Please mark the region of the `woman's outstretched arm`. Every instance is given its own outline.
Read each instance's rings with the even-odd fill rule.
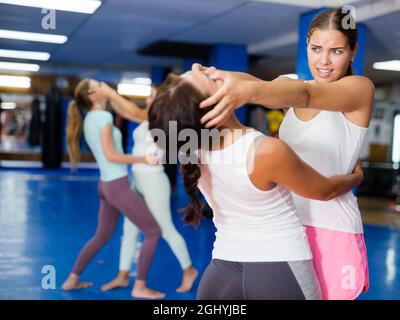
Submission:
[[[229,113],[247,103],[259,104],[269,108],[278,109],[285,108],[289,106],[295,108],[306,108],[322,110],[343,112],[360,111],[362,116],[369,119],[374,95],[374,85],[368,78],[360,76],[348,76],[333,82],[320,84],[288,79],[281,77],[273,81],[263,81],[245,73],[235,72],[227,72],[214,69],[207,71],[210,77],[215,80],[223,81],[223,84],[216,93],[201,103],[199,107],[203,108],[215,105],[215,107],[202,117],[202,123],[209,127],[217,126],[225,120]]]
[[[120,95],[112,88],[103,82],[101,82],[99,88],[97,88],[104,97],[110,101],[112,107],[115,111],[117,113],[122,117],[130,121],[139,122],[143,121],[147,119],[147,109],[140,108],[136,103],[127,99]]]

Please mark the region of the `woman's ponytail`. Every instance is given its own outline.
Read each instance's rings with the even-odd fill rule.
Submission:
[[[67,138],[68,152],[70,160],[72,170],[75,170],[77,165],[80,160],[81,155],[80,152],[80,146],[79,142],[82,129],[82,118],[76,102],[74,100],[69,103],[68,110],[68,116],[66,132]]]
[[[189,224],[192,224],[196,226],[200,223],[200,221],[202,214],[203,205],[198,195],[198,181],[201,175],[200,166],[197,164],[187,163],[189,164],[182,164],[181,167],[183,179],[184,186],[186,191],[190,198],[190,201],[186,208],[183,209],[186,213],[184,217],[184,221]]]

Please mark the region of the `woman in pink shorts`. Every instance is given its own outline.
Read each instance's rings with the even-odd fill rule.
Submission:
[[[352,171],[356,163],[369,126],[375,87],[368,78],[352,75],[352,63],[357,52],[357,28],[343,29],[342,24],[345,14],[339,9],[329,9],[315,16],[309,27],[307,40],[308,64],[314,80],[309,81],[293,80],[282,76],[272,81],[263,81],[244,73],[225,72],[195,64],[192,68],[201,70],[214,80],[224,81],[223,86],[212,96],[201,103],[200,108],[218,104],[201,119],[209,127],[222,125],[230,111],[248,102],[262,105],[275,109],[283,108],[286,114],[280,129],[279,136],[307,163],[323,175],[345,174]],[[347,300],[355,299],[369,287],[368,265],[361,217],[356,198],[352,192],[348,193],[326,202],[307,199],[292,193],[299,217],[306,230],[313,257],[314,268],[319,279],[324,299]]]

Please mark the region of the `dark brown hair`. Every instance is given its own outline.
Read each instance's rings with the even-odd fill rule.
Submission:
[[[357,26],[354,20],[354,17],[345,12],[344,14],[341,8],[333,8],[321,12],[316,15],[311,22],[307,34],[307,45],[313,32],[317,29],[324,30],[329,29],[333,29],[339,31],[346,36],[349,45],[352,52],[356,48],[357,42],[357,37],[358,33]],[[346,19],[351,19],[352,24],[356,27],[343,28],[342,22]],[[352,67],[352,60],[348,67],[346,72],[346,76],[353,74]]]
[[[149,129],[160,129],[164,131],[168,142],[170,138],[169,135],[169,121],[177,121],[177,133],[184,129],[190,128],[194,130],[199,138],[204,127],[199,120],[211,108],[200,109],[199,105],[206,97],[190,83],[175,74],[170,74],[159,88],[155,98],[149,110]],[[198,181],[201,175],[200,166],[196,163],[181,164],[184,187],[190,198],[190,202],[184,210],[186,213],[184,217],[184,222],[195,225],[199,224],[201,217],[201,213],[203,206],[198,195]],[[177,140],[177,152],[187,142]],[[168,146],[161,146],[166,149],[167,159],[172,155],[168,154]]]
[[[81,112],[87,111],[91,109],[92,103],[89,97],[89,83],[90,79],[87,78],[80,81],[76,87],[74,91],[74,95],[75,99],[70,102],[68,108],[68,116],[66,132],[68,149],[68,152],[70,159],[72,169],[76,168],[77,164],[80,160],[81,155],[80,152],[79,140],[81,135],[82,129],[82,119]]]

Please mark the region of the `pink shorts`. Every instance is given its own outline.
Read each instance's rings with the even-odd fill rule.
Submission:
[[[368,291],[369,285],[369,277],[367,255],[364,238],[363,234],[353,234],[309,226],[305,226],[308,239],[313,256],[313,260],[314,268],[320,283],[323,300],[354,300],[364,291]]]

